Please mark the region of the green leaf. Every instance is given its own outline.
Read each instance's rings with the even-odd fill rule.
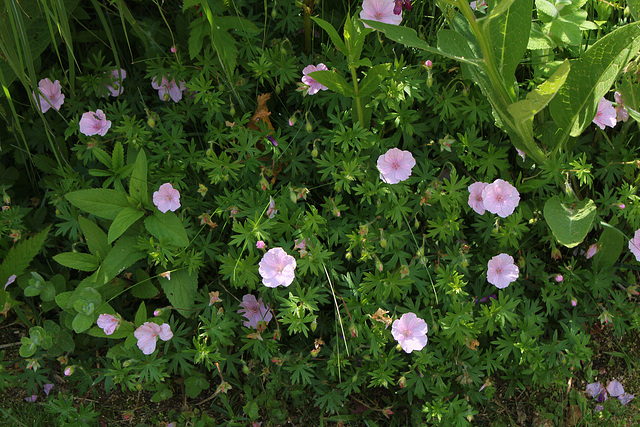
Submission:
[[[153,216],[146,218],[144,222],[146,228],[153,236],[162,241],[167,241],[172,244],[179,247],[186,247],[189,243],[188,237],[183,225],[175,213],[171,212],[163,213],[156,211]]]
[[[341,94],[348,97],[354,97],[355,95],[353,88],[343,77],[335,72],[322,70],[309,73],[308,75],[326,87],[334,92]]]
[[[89,329],[93,324],[96,318],[95,314],[89,315],[82,313],[78,313],[74,318],[72,324],[73,330],[77,333],[81,333]]]
[[[73,192],[67,194],[66,197],[73,205],[84,211],[101,218],[113,220],[122,209],[130,206],[127,196],[124,192],[110,189],[90,189],[86,190],[81,190]]]
[[[136,279],[137,283],[130,288],[131,295],[136,298],[140,298],[144,299],[151,298],[155,297],[159,291],[150,279],[149,275],[142,269],[138,269],[136,272]]]
[[[66,267],[82,271],[91,272],[96,270],[99,266],[98,259],[94,255],[83,253],[66,252],[53,256],[53,259],[60,264]]]
[[[131,207],[124,207],[118,214],[111,225],[109,229],[108,239],[108,243],[110,244],[123,234],[132,225],[139,219],[144,216],[144,212],[135,209]]]
[[[121,322],[119,327],[110,335],[106,335],[102,329],[97,326],[92,327],[87,333],[92,336],[97,337],[113,339],[119,339],[124,338],[129,336],[133,336],[134,327],[131,323],[127,322]],[[99,313],[103,315],[103,312]]]
[[[531,28],[533,0],[502,0],[482,23],[482,29],[486,39],[492,47],[498,70],[505,82],[513,82],[516,69],[526,51]]]
[[[614,217],[610,224],[601,223],[606,226],[605,227],[598,242],[598,251],[593,258],[593,265],[597,273],[612,268],[620,256],[624,246],[625,238],[621,231],[614,227],[616,217]]]
[[[569,204],[563,203],[558,196],[554,196],[545,203],[544,210],[544,216],[554,235],[559,242],[565,246],[571,248],[576,246],[583,241],[585,237],[590,230],[596,213],[596,207],[594,203],[591,199],[587,199],[574,203]]]
[[[334,27],[328,22],[320,18],[314,17],[310,17],[314,21],[322,28],[326,31],[336,48],[345,55],[349,54],[348,53],[346,47],[343,41]]]
[[[107,235],[97,224],[81,216],[77,218],[90,252],[99,259],[104,259],[104,258],[111,248],[107,241]]]
[[[132,198],[140,203],[144,207],[148,207],[149,203],[149,198],[147,180],[147,158],[144,149],[140,149],[132,172],[129,188],[129,193]]]
[[[117,276],[121,272],[139,260],[146,256],[145,252],[141,251],[136,248],[136,238],[128,236],[122,236],[115,244],[106,257],[102,264],[101,268],[98,272],[97,283],[101,286],[107,283]]]
[[[177,309],[179,313],[188,318],[192,313],[194,302],[197,292],[197,273],[189,274],[187,269],[171,272],[171,280],[160,276],[159,281],[161,286],[174,309]]]
[[[209,383],[203,375],[193,375],[185,380],[185,387],[186,393],[191,399],[195,398],[203,391],[209,389],[210,385]]]
[[[613,31],[599,40],[588,49],[580,59],[573,61],[565,83],[550,104],[550,113],[560,131],[557,135],[555,143],[556,148],[565,143],[569,135],[578,136],[591,123],[596,112],[599,101],[609,90],[619,73],[640,49],[640,23],[631,23]]]
[[[365,77],[361,81],[359,85],[359,91],[358,96],[361,97],[367,96],[377,89],[386,76],[388,72],[389,68],[389,64],[380,64],[370,68]]]
[[[148,316],[147,313],[146,305],[145,305],[144,301],[142,301],[135,315],[135,317],[134,324],[136,328],[140,326],[147,321]]]
[[[633,17],[635,21],[640,21],[640,0],[627,0],[627,4],[630,10],[630,12]]]
[[[0,285],[4,285],[11,275],[20,276],[29,265],[29,264],[40,251],[47,237],[50,228],[50,224],[44,230],[30,238],[15,244],[10,248],[0,266]]]
[[[21,340],[22,345],[21,346],[19,350],[20,357],[27,358],[33,355],[36,351],[38,347],[39,346],[30,339],[31,338],[26,337],[22,337]]]

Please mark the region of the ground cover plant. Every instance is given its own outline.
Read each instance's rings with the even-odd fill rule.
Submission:
[[[638,194],[640,95],[640,2],[584,0],[432,0],[283,1],[229,0],[129,2],[6,0],[0,20],[1,145],[0,278],[0,390],[11,395],[1,412],[12,425],[47,423],[63,425],[317,425],[599,425],[637,423],[636,335],[640,324],[637,277],[640,270],[640,201]],[[536,411],[522,409],[521,400],[536,400]]]

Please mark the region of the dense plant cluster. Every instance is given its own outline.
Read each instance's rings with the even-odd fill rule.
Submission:
[[[369,0],[348,2],[221,0],[140,3],[28,0],[9,3],[0,25],[2,113],[0,244],[0,323],[16,322],[24,326],[18,354],[0,359],[0,389],[21,386],[28,402],[41,401],[63,422],[96,423],[99,408],[73,402],[68,396],[145,390],[156,403],[181,395],[214,409],[218,418],[201,418],[200,425],[285,424],[292,411],[313,408],[328,422],[368,420],[401,425],[469,425],[495,398],[529,388],[561,389],[593,359],[592,328],[611,329],[617,336],[640,328],[637,279],[640,259],[640,202],[638,190],[640,4],[584,0],[448,1]],[[620,381],[587,370],[588,389],[572,391],[571,402],[588,414],[610,394],[628,405],[636,390],[624,390]],[[191,423],[186,413],[164,422]]]

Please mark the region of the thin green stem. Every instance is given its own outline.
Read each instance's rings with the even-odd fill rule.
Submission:
[[[350,67],[351,72],[354,89],[356,105],[359,123],[363,128],[368,129],[368,127],[365,127],[364,120],[364,116],[360,98],[359,95],[358,83],[355,65]]]

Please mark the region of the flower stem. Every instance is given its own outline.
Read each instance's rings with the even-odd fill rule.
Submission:
[[[351,72],[354,89],[356,106],[358,117],[359,123],[363,128],[368,129],[368,126],[365,128],[363,111],[359,94],[357,75],[355,65],[350,67]]]

